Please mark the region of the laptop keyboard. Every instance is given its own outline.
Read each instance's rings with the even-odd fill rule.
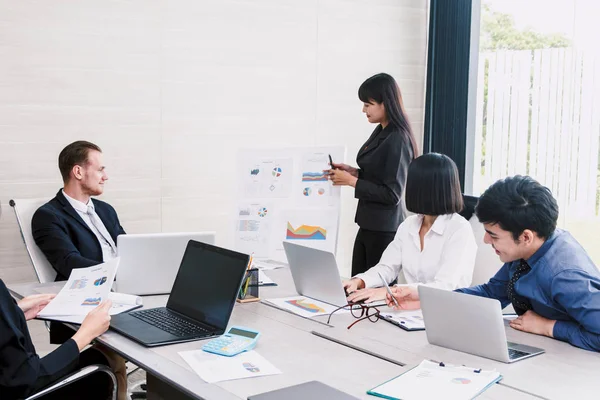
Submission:
[[[529,355],[531,353],[523,352],[518,350],[512,349],[509,348],[508,351],[509,355],[509,359],[513,360],[525,356]]]
[[[131,312],[130,315],[135,317],[173,335],[180,337],[200,336],[206,333],[210,333],[207,329],[183,319],[163,308],[156,308]]]

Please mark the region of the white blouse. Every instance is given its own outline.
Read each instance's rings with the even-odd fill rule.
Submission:
[[[419,232],[423,219],[423,215],[413,215],[407,218],[399,227],[394,239],[385,250],[378,264],[365,272],[355,276],[365,281],[365,288],[381,287],[382,283],[377,273],[378,271],[389,284],[398,278],[402,270],[407,283],[411,286],[417,286],[421,284],[448,290],[452,290],[470,286],[472,278],[477,248],[472,228],[468,221],[457,213],[438,216],[429,231],[425,234],[423,250],[421,251]]]

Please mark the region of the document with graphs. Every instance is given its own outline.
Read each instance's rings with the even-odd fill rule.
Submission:
[[[119,263],[119,257],[108,262],[85,268],[79,268],[73,269],[65,285],[53,300],[39,313],[38,317],[44,319],[55,319],[65,320],[58,317],[73,316],[84,316],[98,305],[104,300],[109,298],[109,294],[115,278]]]

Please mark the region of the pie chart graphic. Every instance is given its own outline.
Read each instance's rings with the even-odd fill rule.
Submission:
[[[258,214],[260,217],[264,217],[266,216],[268,212],[267,208],[263,207],[258,210]]]
[[[325,189],[323,188],[319,188],[318,190],[318,194],[321,195],[323,195],[325,193]]]
[[[273,177],[280,177],[282,173],[282,169],[279,167],[274,167],[272,173]]]
[[[307,187],[303,189],[303,195],[306,196],[310,196],[312,192],[312,189],[309,187]]]

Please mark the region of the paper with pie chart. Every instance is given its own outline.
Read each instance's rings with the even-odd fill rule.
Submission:
[[[242,168],[241,172],[243,185],[244,197],[249,198],[277,198],[288,197],[291,195],[293,179],[294,165],[292,158],[264,157],[259,157],[253,158],[247,157],[242,163]]]
[[[305,152],[302,156],[302,160],[300,166],[301,170],[299,190],[293,191],[298,203],[315,206],[334,206],[339,199],[341,187],[337,186],[333,186],[329,180],[327,175],[323,170],[329,169],[329,152]]]
[[[200,350],[187,351],[179,352],[179,354],[190,366],[195,373],[199,375],[201,379],[208,383],[213,383],[217,382],[270,375],[281,374],[281,371],[254,350],[240,353],[232,357],[225,357]]]
[[[108,298],[118,267],[120,259],[118,257],[114,259],[91,267],[73,269],[67,281],[62,289],[57,295],[38,315],[41,318],[47,318],[49,319],[62,316],[85,316],[89,311],[94,309],[101,301]]]
[[[367,393],[382,398],[423,399],[440,399],[463,400],[475,398],[492,385],[503,378],[496,370],[483,370],[476,366],[461,366],[424,360],[419,365],[392,379],[368,391]]]
[[[267,257],[270,251],[269,242],[272,222],[275,209],[271,202],[265,201],[261,202],[242,202],[238,203],[236,211],[235,228],[235,247],[237,251],[248,254],[254,254],[255,257]]]
[[[338,308],[326,303],[303,296],[292,296],[294,297],[263,299],[261,301],[272,306],[308,318],[312,318],[318,316],[331,314],[331,313]]]

